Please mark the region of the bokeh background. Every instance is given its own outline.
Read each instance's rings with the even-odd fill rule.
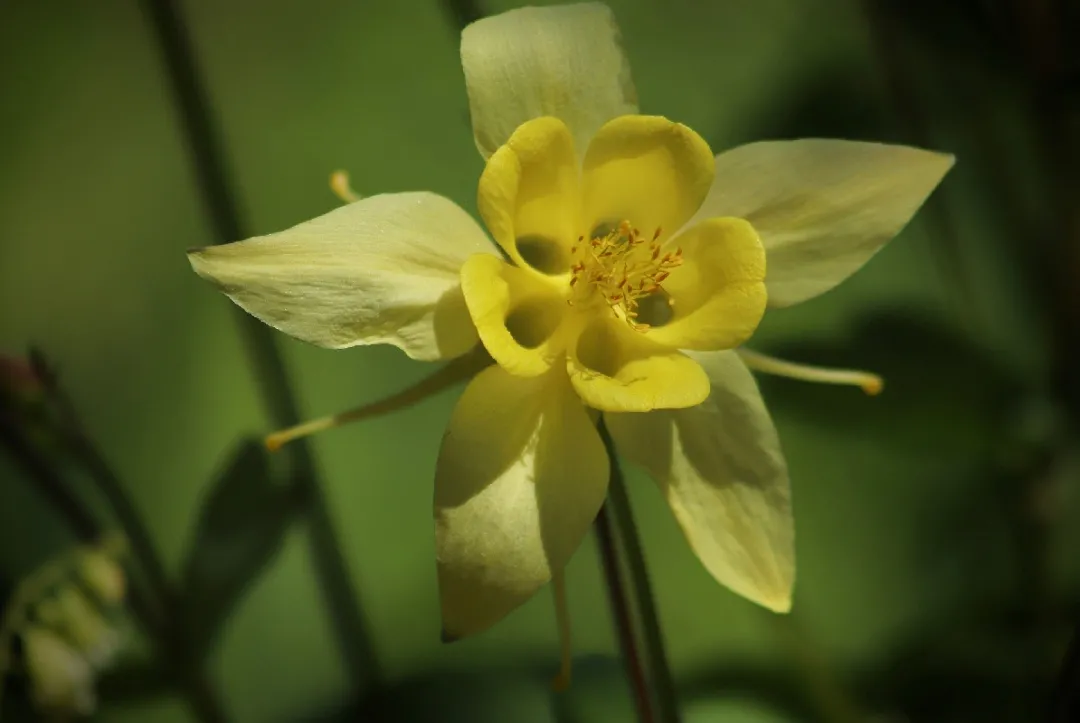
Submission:
[[[907,143],[955,153],[958,164],[913,223],[857,276],[817,300],[768,315],[751,345],[788,358],[869,369],[886,377],[885,394],[761,379],[790,463],[797,522],[798,578],[793,615],[779,619],[717,586],[691,554],[656,489],[634,469],[628,480],[686,721],[690,723],[857,720],[900,721],[1034,721],[1044,716],[1080,601],[1078,455],[1070,434],[1071,309],[1058,277],[1079,242],[1065,215],[1076,74],[1063,39],[1072,10],[1054,2],[862,2],[847,0],[613,0],[644,111],[688,123],[717,150],[758,139],[823,136]],[[151,22],[140,3],[9,0],[0,6],[0,351],[17,356],[34,343],[51,359],[93,439],[120,477],[171,573],[183,580],[207,503],[239,440],[271,429],[231,303],[191,273],[183,251],[215,240]],[[365,629],[378,671],[350,667],[341,649],[358,644],[330,616],[312,557],[310,516],[290,521],[253,556],[265,564],[246,581],[208,654],[207,669],[231,721],[404,720],[520,722],[634,720],[592,538],[567,570],[579,673],[572,691],[558,698],[547,690],[559,651],[550,594],[542,593],[488,633],[451,645],[440,644],[431,513],[432,477],[440,437],[459,389],[405,411],[317,436],[312,445],[328,514]],[[187,1],[178,3],[213,110],[246,236],[279,230],[337,206],[326,185],[330,171],[347,168],[361,194],[430,188],[475,213],[475,184],[483,165],[472,141],[458,49],[458,7],[433,0]],[[389,347],[328,352],[276,336],[304,417],[334,412],[397,391],[432,370]],[[0,576],[8,586],[74,543],[74,535],[8,457],[0,454]],[[128,685],[103,680],[99,721],[161,723],[194,721],[181,688],[157,681]],[[518,6],[512,0],[482,0],[484,14]]]

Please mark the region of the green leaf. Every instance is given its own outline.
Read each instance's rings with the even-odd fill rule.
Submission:
[[[235,610],[247,589],[274,558],[298,506],[295,496],[288,488],[274,483],[266,451],[259,441],[246,440],[241,442],[222,472],[215,480],[202,504],[191,545],[186,557],[182,575],[188,631],[193,650],[198,655],[204,655],[210,651],[224,623]]]
[[[103,705],[129,705],[150,702],[175,693],[177,684],[166,668],[149,661],[128,661],[104,670],[96,682],[97,693]]]

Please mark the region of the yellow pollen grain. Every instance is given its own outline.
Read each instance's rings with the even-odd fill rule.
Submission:
[[[636,322],[638,300],[661,290],[663,281],[669,277],[671,270],[683,264],[681,248],[663,254],[660,242],[661,229],[657,228],[649,241],[627,221],[623,220],[605,236],[586,239],[582,235],[571,249],[572,260],[570,286],[574,293],[568,303],[586,304],[589,299],[601,298],[616,317],[624,319],[630,327],[638,331],[646,331],[650,326]]]

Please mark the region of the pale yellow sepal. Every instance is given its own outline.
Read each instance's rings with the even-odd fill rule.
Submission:
[[[436,554],[444,636],[453,640],[485,630],[525,601],[566,564],[587,533],[605,498],[609,467],[603,443],[560,368],[540,377],[520,378],[495,365],[481,372],[469,385],[455,407],[438,458],[435,486]]]
[[[455,357],[468,351],[477,341],[459,286],[458,269],[471,254],[494,251],[481,228],[467,213],[447,199],[428,192],[373,195],[285,231],[230,244],[199,249],[188,254],[196,273],[217,285],[233,301],[260,320],[296,338],[329,348],[385,343],[397,346],[415,359],[430,360]]]
[[[954,156],[906,146],[827,139],[756,142],[717,155],[714,185],[696,217],[733,216],[747,218],[760,235],[768,257],[768,290],[770,306],[790,306],[828,291],[854,273],[905,226],[954,163]]]
[[[776,612],[789,611],[795,574],[794,529],[788,472],[775,429],[753,378],[734,351],[691,353],[707,372],[712,390],[706,402],[688,409],[640,414],[605,414],[605,419],[620,454],[643,467],[659,484],[692,549],[713,577],[736,593]]]
[[[637,112],[637,98],[627,61],[620,44],[619,31],[611,10],[601,3],[585,3],[544,8],[526,7],[484,18],[463,29],[460,49],[476,146],[487,159],[525,122],[543,116],[555,116],[567,124],[578,148],[583,150],[597,130],[611,118]]]

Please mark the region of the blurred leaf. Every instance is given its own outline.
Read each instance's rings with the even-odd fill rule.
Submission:
[[[743,720],[734,716],[733,709],[746,709],[746,720],[757,720],[752,716],[757,712],[773,716],[764,720],[788,720],[809,723],[819,721],[818,715],[793,660],[781,669],[756,662],[736,660],[719,665],[708,666],[680,685],[680,696],[684,703],[687,721],[695,723],[710,721]]]
[[[168,672],[152,661],[125,663],[105,670],[97,680],[96,685],[98,694],[102,702],[106,704],[126,705],[154,700],[173,691],[175,682]]]
[[[199,655],[209,652],[224,622],[233,612],[247,588],[270,562],[281,547],[283,537],[296,510],[296,500],[291,490],[273,483],[266,451],[259,441],[245,440],[238,447],[229,463],[213,484],[201,508],[192,543],[187,555],[182,577],[189,629],[193,648]]]
[[[317,718],[303,717],[304,721],[316,721],[320,723],[335,723],[339,721],[378,721],[382,723],[419,723],[426,720],[436,723],[554,723],[550,701],[550,672],[544,672],[537,666],[528,668],[480,669],[461,671],[441,671],[407,679],[376,692],[363,702],[358,709],[350,708]]]
[[[795,88],[783,98],[781,107],[772,106],[765,112],[750,118],[746,124],[745,142],[771,139],[808,138],[839,138],[880,142],[889,141],[890,125],[874,84],[875,78],[863,68],[833,68]]]
[[[685,723],[792,723],[809,719],[793,717],[782,713],[774,706],[764,702],[735,698],[718,697],[711,699],[701,700],[690,703],[685,707]]]
[[[880,666],[865,673],[862,689],[866,697],[901,711],[911,720],[947,723],[1032,721],[1043,719],[1055,668],[1068,635],[1075,604],[1049,611],[1044,621],[1035,625],[1021,605],[983,600],[954,608],[913,630],[913,634]]]
[[[637,720],[633,695],[622,660],[612,656],[592,655],[575,658],[571,686],[564,692],[550,694],[558,723],[601,723]]]

